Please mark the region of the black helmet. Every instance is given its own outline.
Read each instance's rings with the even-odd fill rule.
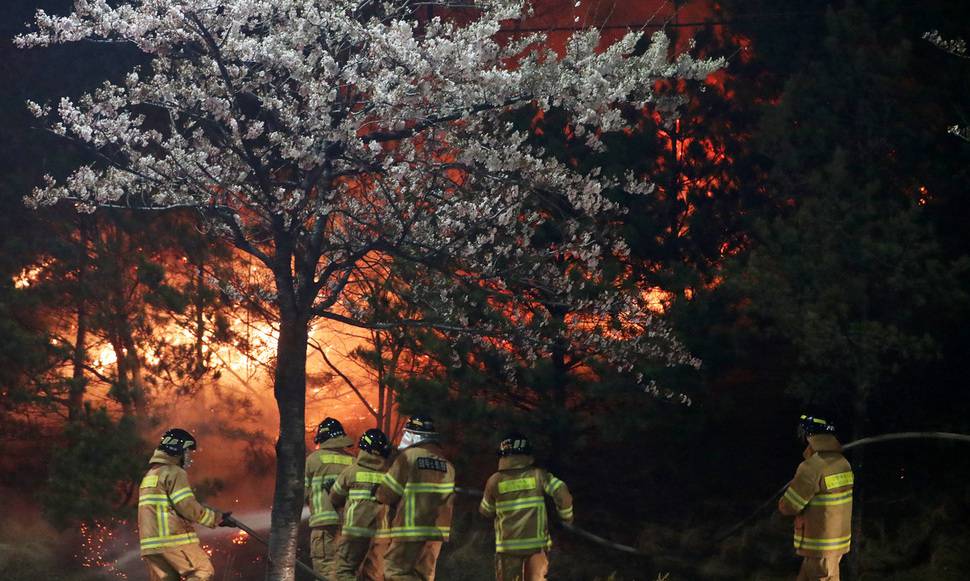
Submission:
[[[406,430],[420,434],[435,434],[436,432],[433,419],[427,416],[419,415],[414,415],[409,418],[405,425]]]
[[[812,415],[802,414],[800,418],[797,430],[797,435],[800,440],[805,440],[810,436],[821,434],[833,434],[837,431],[835,425],[821,418]]]
[[[361,436],[358,443],[359,449],[386,458],[390,455],[391,449],[390,441],[384,432],[378,429],[369,429]]]
[[[514,455],[531,455],[533,451],[530,441],[523,435],[519,433],[512,433],[500,442],[497,452],[500,457],[504,457]]]
[[[178,428],[173,428],[166,431],[163,435],[160,443],[158,449],[172,456],[182,456],[186,450],[195,449],[197,446],[195,437],[186,430]]]
[[[337,420],[331,417],[327,417],[319,424],[314,439],[314,443],[320,444],[332,438],[347,435],[341,423]]]

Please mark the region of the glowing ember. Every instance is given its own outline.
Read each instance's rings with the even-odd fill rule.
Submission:
[[[235,545],[242,545],[247,543],[249,539],[249,535],[244,531],[240,530],[237,534],[232,537],[232,543]]]
[[[127,579],[127,574],[115,567],[113,559],[108,557],[108,553],[116,552],[120,549],[127,548],[128,543],[115,533],[120,522],[110,522],[96,521],[92,524],[80,523],[81,545],[79,554],[75,556],[83,567],[103,569],[112,576],[122,579]]]

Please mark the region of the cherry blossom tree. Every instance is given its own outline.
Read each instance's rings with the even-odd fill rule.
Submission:
[[[684,54],[672,58],[667,36],[655,32],[643,50],[642,33],[633,31],[607,47],[596,29],[577,30],[561,55],[547,48],[542,33],[508,40],[501,27],[531,10],[525,0],[477,0],[460,3],[405,0],[149,0],[76,0],[70,16],[38,14],[32,29],[17,39],[22,48],[86,41],[129,43],[145,53],[148,64],[75,100],[27,105],[57,134],[91,149],[97,160],[60,179],[50,177],[27,198],[38,207],[69,199],[82,211],[116,206],[160,212],[192,207],[205,225],[267,269],[269,286],[226,290],[252,295],[271,305],[279,333],[273,386],[280,419],[268,579],[292,579],[303,493],[307,340],[313,320],[326,319],[370,329],[420,327],[487,338],[515,332],[517,316],[547,320],[541,309],[514,309],[517,304],[567,305],[576,322],[558,330],[626,368],[630,355],[653,357],[670,365],[697,363],[643,304],[641,293],[603,290],[602,258],[624,257],[627,249],[609,226],[620,209],[605,194],[617,188],[649,195],[651,188],[642,175],[608,178],[598,171],[584,172],[526,142],[527,135],[509,121],[509,113],[526,106],[565,111],[575,133],[599,151],[603,134],[626,128],[622,107],[652,107],[671,115],[680,102],[653,94],[659,79],[702,80],[725,63],[721,60],[698,60]],[[405,294],[435,318],[384,320],[353,298],[365,277],[395,263],[407,263],[416,274]],[[469,322],[462,307],[482,293],[467,293],[469,287],[486,291],[488,307],[503,315]],[[539,336],[518,336],[537,358],[544,351]],[[513,288],[535,289],[541,302],[508,290]],[[555,239],[536,244],[554,224]]]
[[[925,33],[923,38],[938,48],[952,55],[963,59],[970,60],[970,52],[968,52],[966,41],[961,38],[950,38],[944,37],[938,30],[933,30]],[[948,128],[948,132],[966,141],[970,141],[970,128],[960,125],[953,125]]]

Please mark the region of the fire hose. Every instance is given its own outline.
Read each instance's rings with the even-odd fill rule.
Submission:
[[[970,443],[970,435],[942,432],[901,432],[863,438],[844,445],[843,451],[871,444],[897,440],[918,439],[932,439],[956,441]],[[630,546],[614,542],[569,523],[561,523],[565,529],[596,544],[622,552],[645,557],[655,556]],[[715,539],[715,543],[720,543],[735,534],[754,519],[766,508],[774,503],[785,491],[790,483],[786,484],[744,519]],[[456,492],[474,496],[480,496],[484,493],[480,490],[456,487]]]
[[[268,547],[269,545],[268,541],[262,537],[253,529],[232,516],[228,516],[225,520],[229,524],[236,527],[245,532],[252,538],[264,545]],[[329,579],[318,573],[311,567],[297,559],[295,562],[297,568],[300,569],[318,581],[329,581]]]
[[[957,441],[970,443],[970,435],[942,432],[901,432],[863,438],[844,445],[842,449],[846,451],[859,447],[871,444],[897,440],[918,439],[933,439]],[[734,535],[753,520],[766,508],[774,503],[785,492],[790,482],[782,487],[744,519],[715,539],[715,543],[719,543]]]
[[[942,432],[901,432],[863,438],[844,445],[842,451],[848,451],[855,448],[871,444],[897,440],[926,439],[946,440],[970,443],[970,435]],[[656,556],[631,546],[615,542],[572,524],[563,522],[561,524],[564,529],[593,543],[624,553],[650,558]],[[787,483],[745,518],[716,538],[714,543],[720,543],[735,534],[754,519],[784,493],[790,483]],[[232,517],[226,519],[261,543],[268,546],[268,542],[249,527]],[[326,581],[328,580],[317,573],[310,567],[297,559],[296,566],[317,580]],[[455,492],[480,498],[484,492],[480,490],[456,486]]]

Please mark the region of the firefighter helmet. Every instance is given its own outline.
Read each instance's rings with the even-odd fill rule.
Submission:
[[[837,431],[834,424],[824,419],[811,415],[801,414],[797,430],[797,434],[800,440],[806,440],[808,437],[819,434],[833,434]]]
[[[530,455],[534,452],[531,443],[525,436],[519,433],[512,433],[500,442],[497,452],[500,457],[504,457],[514,455]]]
[[[405,430],[424,435],[427,434],[436,434],[436,431],[433,419],[427,416],[421,415],[414,415],[409,418],[405,425]]]
[[[331,417],[327,417],[319,424],[314,439],[314,443],[320,444],[332,438],[347,435],[341,423],[337,420]]]
[[[391,451],[390,441],[384,432],[378,429],[368,429],[360,438],[358,444],[360,450],[387,458]]]
[[[188,450],[196,449],[197,445],[195,437],[186,430],[179,428],[171,428],[164,433],[159,444],[158,449],[172,456],[182,456]]]

